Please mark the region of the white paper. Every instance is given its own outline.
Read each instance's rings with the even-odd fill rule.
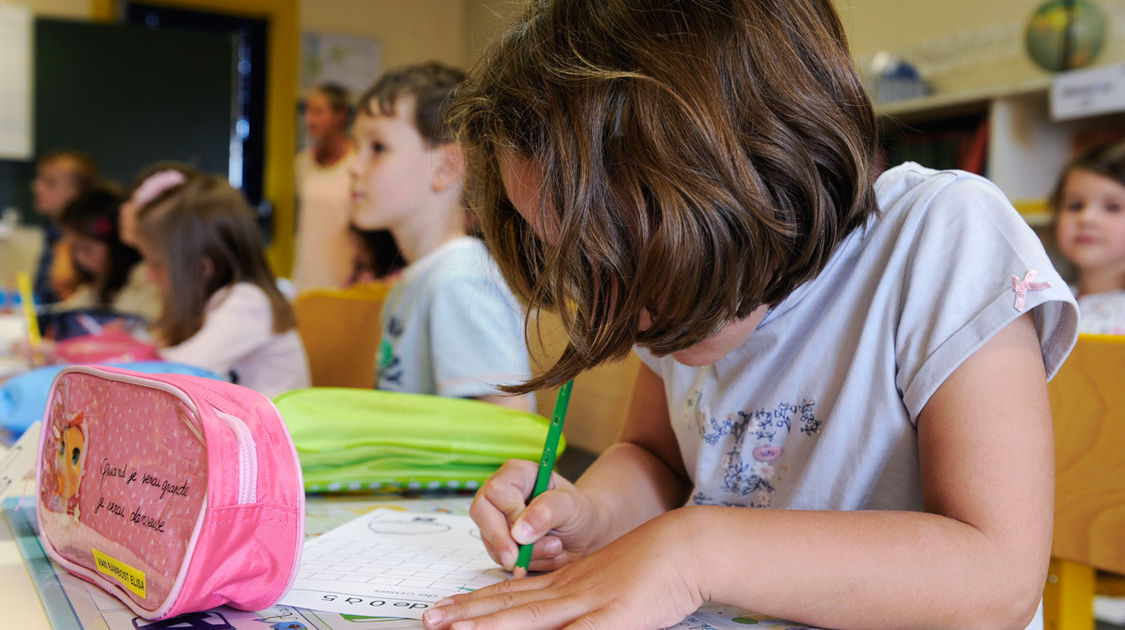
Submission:
[[[5,453],[0,454],[0,500],[12,496],[21,496],[35,493],[35,459],[38,453],[38,445],[41,426],[41,422],[35,421]],[[34,496],[27,498],[30,508],[34,510]]]
[[[29,8],[0,2],[0,61],[0,118],[0,159],[29,160],[32,156],[32,14]]]
[[[409,513],[396,510],[377,509],[323,535],[306,541],[297,577],[281,604],[347,614],[420,619],[423,612],[445,597],[478,589],[508,578],[509,574],[497,567],[486,552],[477,527],[467,516]]]

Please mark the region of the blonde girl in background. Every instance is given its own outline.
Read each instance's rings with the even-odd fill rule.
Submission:
[[[574,483],[554,474],[548,490],[529,502],[538,466],[530,461],[509,461],[477,492],[471,512],[487,549],[502,566],[514,570],[519,544],[534,543],[530,570],[548,572],[455,596],[423,614],[428,629],[668,628],[709,600],[814,626],[838,628],[970,628],[1015,630],[1043,625],[1038,614],[1050,553],[1053,507],[1052,425],[1045,385],[1077,340],[1077,308],[1037,238],[997,187],[975,175],[905,164],[876,177],[876,120],[831,0],[538,1],[483,57],[450,110],[470,164],[469,191],[492,253],[516,295],[531,305],[560,311],[570,344],[557,363],[513,392],[552,386],[635,349],[643,362],[619,439]]]
[[[1050,198],[1056,219],[1056,240],[1061,253],[1073,264],[1077,272],[1077,282],[1072,288],[1077,298],[1080,310],[1080,330],[1085,333],[1104,334],[1125,334],[1125,142],[1115,142],[1090,148],[1072,160],[1065,169]]]
[[[199,366],[222,375],[230,375],[233,381],[271,396],[310,384],[306,355],[296,330],[293,311],[275,284],[275,279],[266,262],[260,235],[253,213],[242,195],[219,176],[201,174],[163,191],[139,211],[137,240],[150,274],[163,295],[163,311],[154,328],[163,359]]]

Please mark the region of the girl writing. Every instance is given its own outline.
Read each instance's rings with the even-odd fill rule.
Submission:
[[[1081,332],[1100,334],[1125,334],[1125,141],[1095,146],[1074,158],[1064,171],[1050,199],[1056,218],[1056,235],[1058,246],[1065,257],[1073,263],[1078,273],[1078,281],[1074,288],[1081,312],[1080,327]]]
[[[289,304],[276,287],[275,280],[265,260],[261,240],[252,211],[240,193],[217,175],[198,175],[163,191],[139,211],[137,233],[139,248],[163,297],[163,311],[155,327],[162,358],[207,368],[218,374],[230,374],[235,382],[271,395],[310,385],[307,361]]]
[[[842,27],[829,0],[631,1],[541,0],[484,56],[450,113],[469,156],[473,204],[505,279],[529,306],[559,310],[571,342],[557,364],[512,391],[560,384],[587,368],[635,349],[644,361],[619,443],[605,451],[575,484],[555,475],[548,490],[528,503],[537,465],[510,461],[479,490],[471,512],[492,557],[512,570],[520,543],[535,543],[530,570],[550,572],[452,597],[424,614],[428,629],[661,628],[677,622],[707,600],[809,624],[839,628],[1023,628],[1035,622],[1047,568],[1052,526],[1052,428],[1045,384],[1076,341],[1076,305],[1034,235],[996,187],[976,176],[905,165],[874,176],[875,116],[847,50]]]

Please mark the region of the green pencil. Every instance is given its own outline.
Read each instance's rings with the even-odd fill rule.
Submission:
[[[558,447],[564,423],[573,381],[563,384],[559,391],[537,473],[535,485],[531,495],[528,499],[528,505],[535,498],[547,490],[550,478],[558,452]],[[521,544],[516,566],[527,570],[532,554],[533,544]]]

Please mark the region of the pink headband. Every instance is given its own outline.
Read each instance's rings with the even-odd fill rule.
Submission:
[[[185,175],[179,171],[170,169],[157,172],[149,176],[137,187],[132,196],[133,201],[139,206],[145,205],[169,189],[186,181]]]

